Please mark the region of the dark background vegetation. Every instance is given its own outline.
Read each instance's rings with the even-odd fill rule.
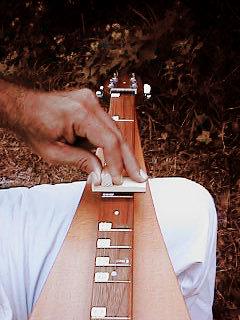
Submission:
[[[150,176],[184,176],[203,184],[212,194],[217,204],[219,225],[218,238],[216,294],[214,308],[214,316],[216,320],[239,319],[240,283],[239,248],[240,212],[240,136],[240,10],[238,2],[224,0],[206,1],[80,1],[74,0],[56,1],[20,1],[2,0],[0,4],[0,69],[1,77],[33,88],[44,90],[55,90],[88,86],[95,88],[115,70],[134,71],[146,82],[151,84],[153,89],[153,98],[147,102],[139,100],[138,111],[144,153]],[[85,178],[74,168],[49,165],[36,156],[20,141],[10,133],[1,129],[0,133],[1,139],[0,184],[2,188],[22,185],[29,186],[40,183],[54,183]],[[102,105],[108,105],[105,98]]]

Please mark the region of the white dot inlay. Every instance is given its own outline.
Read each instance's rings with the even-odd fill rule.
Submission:
[[[116,271],[112,271],[111,274],[112,277],[116,277],[117,276],[117,272]]]

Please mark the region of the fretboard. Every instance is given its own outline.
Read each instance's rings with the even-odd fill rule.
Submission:
[[[132,281],[133,277],[133,242],[134,226],[133,222],[134,214],[133,210],[134,206],[134,194],[125,196],[105,198],[102,199],[101,208],[98,220],[98,228],[96,244],[96,253],[91,308],[91,315],[90,319],[108,320],[112,319],[119,320],[127,320],[132,319],[132,291],[133,285]],[[115,117],[118,126],[122,132],[123,136],[134,149],[135,117],[134,106],[135,108],[135,96],[123,95],[117,98],[111,98],[110,111],[110,115]]]

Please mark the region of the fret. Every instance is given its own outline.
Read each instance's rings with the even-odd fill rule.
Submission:
[[[103,236],[103,232],[101,232],[97,240],[97,248],[109,248],[116,249],[116,247],[123,248],[127,249],[132,247],[132,233],[130,232],[113,232],[115,233],[109,232],[104,232],[104,238]]]
[[[131,266],[132,264],[132,250],[130,249],[112,249],[114,250],[108,249],[110,250],[102,249],[97,249],[95,264],[97,266],[123,266]]]
[[[126,192],[102,192],[101,198],[102,196],[103,200],[105,198],[112,198],[110,199],[117,198],[133,198],[133,194],[129,192],[128,193]]]
[[[110,223],[112,222],[103,221],[99,222],[98,232],[99,231],[104,232],[108,231],[106,232],[131,232],[134,231],[130,228],[122,226],[122,228],[112,228],[112,223]]]
[[[132,246],[128,245],[111,245],[110,243],[110,239],[98,239],[97,244],[97,248],[112,249],[132,249]]]
[[[98,319],[98,320],[102,319],[106,320],[107,319],[111,320],[109,319],[121,320],[125,320],[132,319],[129,317],[112,317],[106,316],[107,312],[107,308],[105,307],[92,307],[91,312],[91,319]]]

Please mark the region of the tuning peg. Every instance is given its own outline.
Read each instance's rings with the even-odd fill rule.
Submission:
[[[146,99],[150,99],[151,97],[151,86],[148,84],[144,84],[144,95]]]
[[[138,85],[137,86],[137,81],[135,77],[135,73],[132,73],[132,77],[130,79],[131,84],[131,88],[136,89],[137,89]]]
[[[112,79],[112,80],[115,86],[118,82],[118,78],[117,73],[114,73],[114,75]]]
[[[132,77],[130,79],[131,82],[135,82],[136,81],[135,74],[136,73],[132,73]]]
[[[98,98],[102,98],[103,97],[103,93],[104,87],[102,86],[101,85],[98,91],[96,91],[96,95]]]
[[[111,88],[115,88],[113,87],[115,86],[114,81],[112,77],[109,82],[108,88],[109,86],[110,90]]]

